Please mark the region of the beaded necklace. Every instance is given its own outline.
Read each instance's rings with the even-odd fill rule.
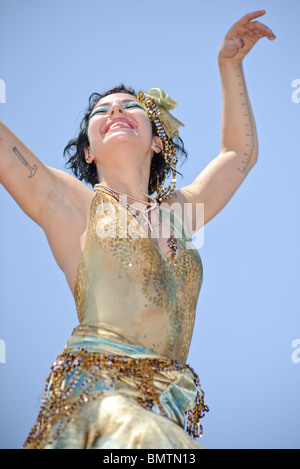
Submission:
[[[142,225],[147,225],[150,231],[153,236],[155,242],[158,246],[156,239],[157,235],[154,228],[161,224],[161,215],[159,211],[157,200],[153,198],[147,194],[141,191],[140,192],[151,200],[150,203],[138,198],[122,192],[116,190],[108,186],[100,184],[96,184],[94,188],[101,188],[111,195],[116,199],[124,206],[139,220]],[[170,258],[171,260],[175,259],[178,248],[177,240],[172,233],[167,240],[167,244],[170,250],[166,253],[166,257]],[[138,208],[124,200],[119,196],[124,196],[141,203],[146,205],[145,209]],[[150,221],[150,212],[157,209],[158,223],[154,224]]]
[[[156,199],[141,191],[140,192],[151,200],[149,203],[143,200],[125,193],[116,190],[108,186],[100,184],[96,184],[96,187],[104,189],[106,192],[113,196],[124,206],[129,209],[133,216],[135,216],[139,220],[142,225],[147,225],[150,231],[155,238],[156,234],[154,228],[161,224],[161,219]],[[146,206],[145,208],[139,208],[128,202],[119,196],[123,196],[129,198]],[[158,222],[154,224],[150,221],[151,214],[149,213],[155,210],[157,210]]]

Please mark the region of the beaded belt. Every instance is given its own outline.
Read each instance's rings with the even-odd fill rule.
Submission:
[[[66,349],[58,356],[56,361],[51,367],[52,371],[47,379],[45,392],[36,424],[28,437],[24,447],[38,448],[49,442],[49,438],[56,438],[51,434],[51,429],[55,426],[56,437],[65,427],[71,419],[74,412],[87,402],[92,401],[116,389],[116,384],[125,382],[129,379],[133,382],[136,392],[134,398],[139,405],[146,409],[151,410],[156,403],[162,416],[168,417],[159,399],[160,393],[154,383],[155,375],[167,372],[191,372],[197,391],[194,408],[186,411],[185,431],[194,438],[202,436],[202,426],[199,421],[209,409],[204,402],[204,394],[201,388],[198,376],[190,366],[180,364],[175,361],[159,358],[134,358],[126,356],[90,352],[80,347],[72,351]]]

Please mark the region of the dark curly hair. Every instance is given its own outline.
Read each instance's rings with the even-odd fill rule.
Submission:
[[[86,163],[85,152],[90,146],[88,138],[88,128],[90,116],[93,109],[100,99],[106,96],[117,93],[124,93],[136,96],[135,90],[131,87],[127,87],[122,84],[100,94],[95,92],[90,95],[88,108],[86,110],[80,124],[80,128],[78,136],[70,140],[64,149],[64,156],[69,158],[66,164],[67,168],[72,170],[73,174],[79,179],[93,186],[99,182],[96,165],[93,161],[91,164]],[[170,174],[170,166],[165,162],[162,151],[159,153],[154,153],[151,164],[148,189],[150,196],[154,192],[157,186],[157,181],[162,182],[166,171],[167,178]],[[178,153],[186,158],[187,154],[183,142],[181,138],[175,138],[172,141]],[[152,122],[153,135],[157,137],[156,125]]]

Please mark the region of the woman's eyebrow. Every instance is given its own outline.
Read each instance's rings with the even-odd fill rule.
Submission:
[[[104,102],[104,103],[99,104],[93,109],[95,110],[100,107],[103,107],[108,106],[112,103],[108,102]],[[125,104],[131,102],[135,102],[134,96],[133,99],[125,99],[121,101],[121,104]],[[139,104],[138,100],[137,102],[136,100],[137,104]]]

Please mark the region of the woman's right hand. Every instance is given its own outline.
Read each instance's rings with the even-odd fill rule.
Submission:
[[[259,10],[245,15],[239,20],[229,29],[219,50],[218,56],[219,60],[232,60],[236,62],[241,62],[248,53],[261,38],[266,37],[270,40],[274,40],[275,36],[271,29],[255,19],[262,16],[265,14],[265,10]]]

